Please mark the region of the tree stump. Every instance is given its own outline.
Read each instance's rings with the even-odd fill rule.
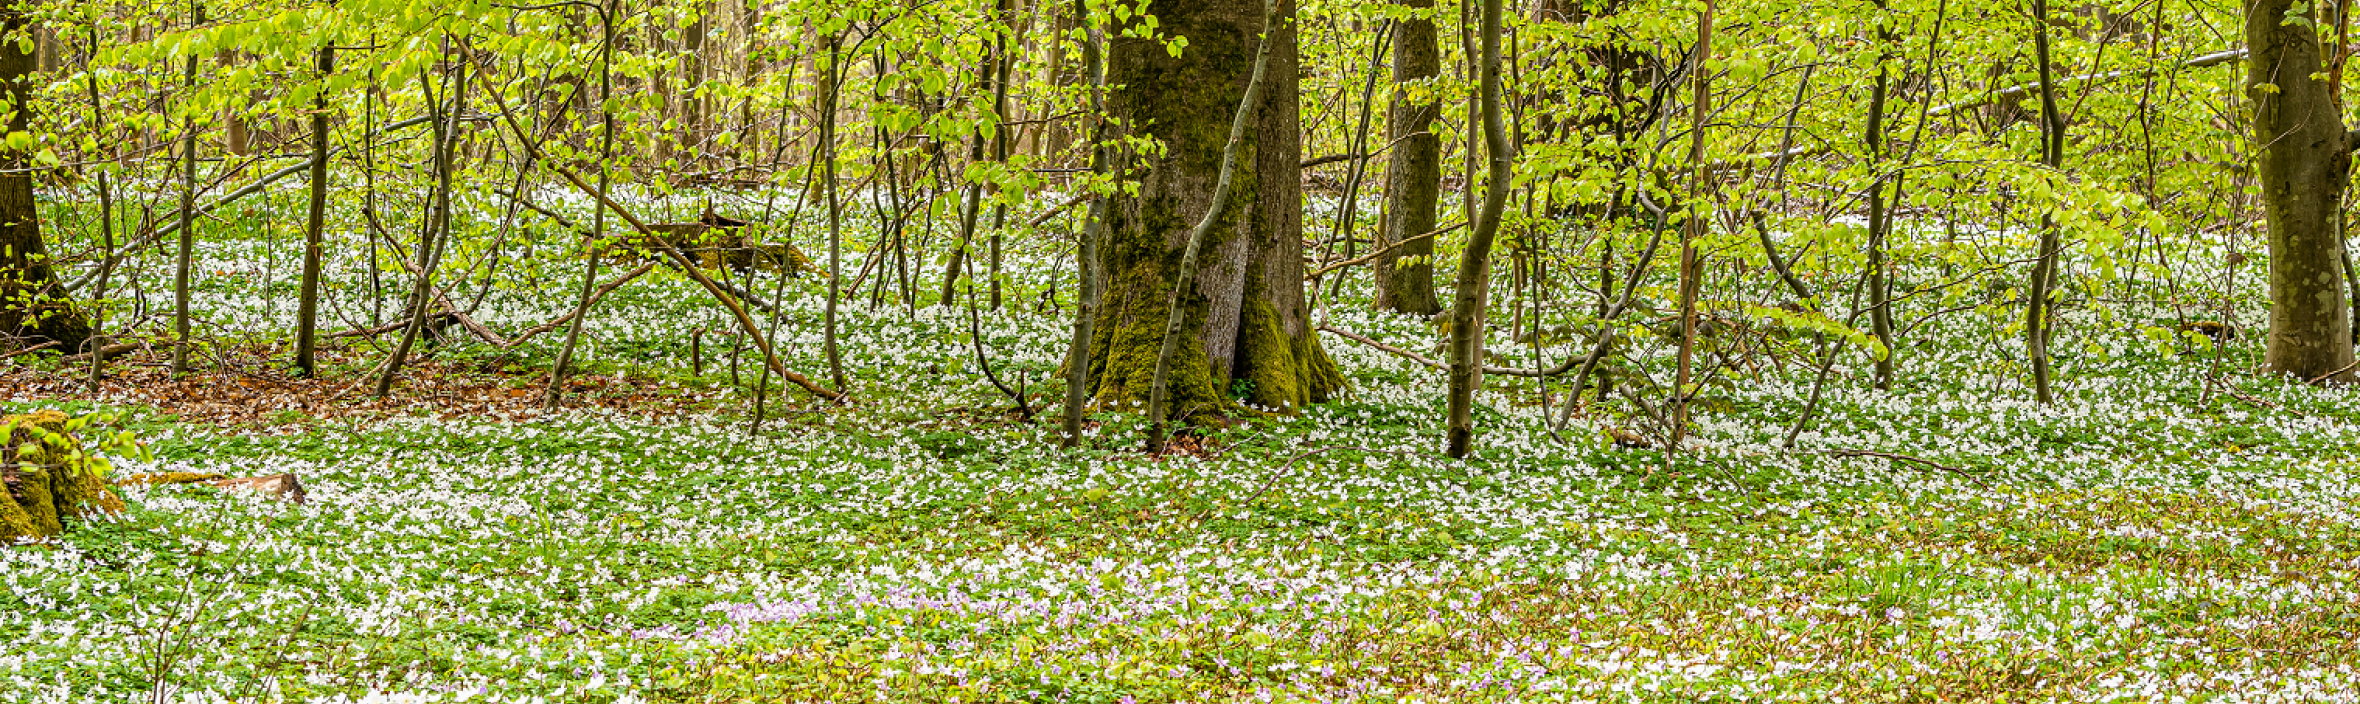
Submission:
[[[85,452],[82,442],[73,435],[69,417],[55,410],[27,414],[0,416],[0,483],[8,500],[0,501],[0,544],[54,536],[63,531],[66,521],[120,512],[125,504],[103,481],[104,462]]]

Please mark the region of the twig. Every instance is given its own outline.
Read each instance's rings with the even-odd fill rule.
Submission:
[[[7,359],[58,346],[59,342],[53,340],[51,341],[42,343],[10,352],[4,355],[0,355],[0,359]]]
[[[1332,445],[1308,449],[1295,455],[1285,463],[1253,493],[1237,505],[1250,506],[1271,490],[1277,482],[1289,476],[1297,463],[1311,456],[1339,449],[1351,449],[1376,454],[1409,455],[1421,453],[1408,450],[1381,450],[1358,446]],[[1192,516],[1189,521],[1189,525],[1194,526],[1200,525],[1205,517],[1214,509],[1209,505]]]
[[[979,314],[970,296],[968,310],[970,321],[970,341],[978,365],[993,386],[1015,401],[1022,422],[1030,424],[1034,414],[1021,389],[1011,389],[999,379],[985,354],[981,341]]]
[[[2332,371],[2306,381],[2306,385],[2317,385],[2330,378],[2336,376],[2360,366],[2360,359],[2354,362]]]
[[[1357,258],[1325,266],[1306,275],[1305,280],[1314,280],[1330,272],[1370,261],[1411,242],[1447,233],[1466,226],[1467,221],[1461,221],[1455,224],[1429,232],[1405,238]]]

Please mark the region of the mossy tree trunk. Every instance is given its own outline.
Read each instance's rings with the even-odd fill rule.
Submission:
[[[1211,204],[1233,109],[1244,97],[1262,30],[1262,3],[1256,0],[1180,0],[1154,7],[1163,34],[1189,38],[1181,57],[1173,57],[1160,42],[1127,37],[1114,41],[1109,58],[1110,109],[1125,124],[1167,146],[1165,153],[1149,161],[1137,196],[1112,203],[1100,252],[1104,296],[1091,346],[1094,395],[1102,403],[1142,402],[1149,396],[1170,294],[1190,230]],[[1204,243],[1202,266],[1182,303],[1184,343],[1173,360],[1167,395],[1173,419],[1232,410],[1232,396],[1259,406],[1288,410],[1328,399],[1343,382],[1311,329],[1302,278],[1298,56],[1293,1],[1284,0],[1272,16],[1277,23],[1262,99],[1237,172],[1231,201]]]
[[[2283,0],[2260,0],[2248,6],[2245,29],[2249,48],[2247,92],[2254,105],[2254,140],[2261,150],[2258,169],[2269,232],[2271,323],[2265,354],[2265,367],[2275,373],[2352,382],[2354,353],[2343,267],[2343,241],[2337,221],[2350,176],[2350,145],[2331,85],[2325,81],[2315,4]]]
[[[55,275],[44,246],[28,156],[23,150],[0,150],[0,334],[14,340],[0,340],[0,347],[11,341],[26,346],[55,342],[61,351],[72,354],[85,344],[92,333],[87,318],[71,304]],[[33,106],[28,96],[37,64],[36,54],[24,50],[24,45],[12,40],[0,42],[0,96],[9,112],[8,130],[27,131]],[[0,7],[0,35],[11,38],[20,37],[34,26],[23,0],[15,0]]]

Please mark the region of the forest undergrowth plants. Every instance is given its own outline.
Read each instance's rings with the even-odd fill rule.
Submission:
[[[1137,413],[1101,408],[1082,450],[1060,452],[1042,425],[1021,425],[966,358],[965,314],[844,306],[846,366],[863,387],[859,404],[777,419],[750,435],[743,412],[639,415],[592,407],[518,421],[405,415],[322,419],[283,435],[140,415],[156,456],[124,471],[298,472],[312,495],[302,507],[198,487],[129,487],[126,521],[70,535],[53,551],[0,551],[0,689],[19,701],[144,701],[145,679],[77,676],[99,662],[134,662],[142,640],[126,619],[171,592],[155,575],[200,567],[225,576],[209,647],[173,670],[191,697],[275,690],[292,699],[548,697],[571,700],[725,701],[734,698],[1207,701],[1250,698],[1508,701],[1554,698],[1867,698],[2100,700],[2126,692],[2259,697],[2348,690],[2355,534],[2360,406],[2345,392],[2232,375],[2233,387],[2268,406],[2192,386],[2179,356],[2145,351],[2135,331],[2060,334],[2060,404],[2039,409],[1978,345],[1912,347],[1893,394],[1834,388],[1798,452],[1779,444],[1812,380],[1803,372],[1740,378],[1679,457],[1607,441],[1619,407],[1594,404],[1560,441],[1528,384],[1499,384],[1477,398],[1494,411],[1472,462],[1433,458],[1435,371],[1372,348],[1329,340],[1351,390],[1338,402],[1201,432],[1200,452],[1140,455]],[[596,314],[595,374],[671,380],[687,369],[690,335],[720,321],[676,276],[653,274]],[[1057,316],[1015,311],[978,318],[995,362],[1054,369],[1063,330]],[[1333,324],[1412,350],[1432,338],[1422,320],[1363,311],[1348,299],[1328,313]],[[799,367],[817,361],[812,291],[790,285],[781,350]],[[519,292],[499,315],[503,329],[553,318],[565,298]],[[1974,471],[1976,480],[1879,457],[1836,455],[1847,448],[1905,454]],[[255,296],[205,295],[201,306],[250,306],[255,322],[284,315]],[[1986,334],[1963,316],[1913,333],[1943,340]],[[1667,349],[1633,344],[1631,364],[1658,364]],[[477,364],[481,353],[464,343],[442,353]]]

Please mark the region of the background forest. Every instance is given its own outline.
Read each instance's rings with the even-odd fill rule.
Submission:
[[[1803,700],[2346,701],[2360,688],[2360,488],[2350,252],[2345,0],[1968,1],[1964,0],[1407,0],[1095,0],[155,3],[6,0],[0,49],[0,333],[0,466],[17,511],[1,520],[0,701],[1602,701]],[[257,494],[242,478],[285,473],[304,488]]]

